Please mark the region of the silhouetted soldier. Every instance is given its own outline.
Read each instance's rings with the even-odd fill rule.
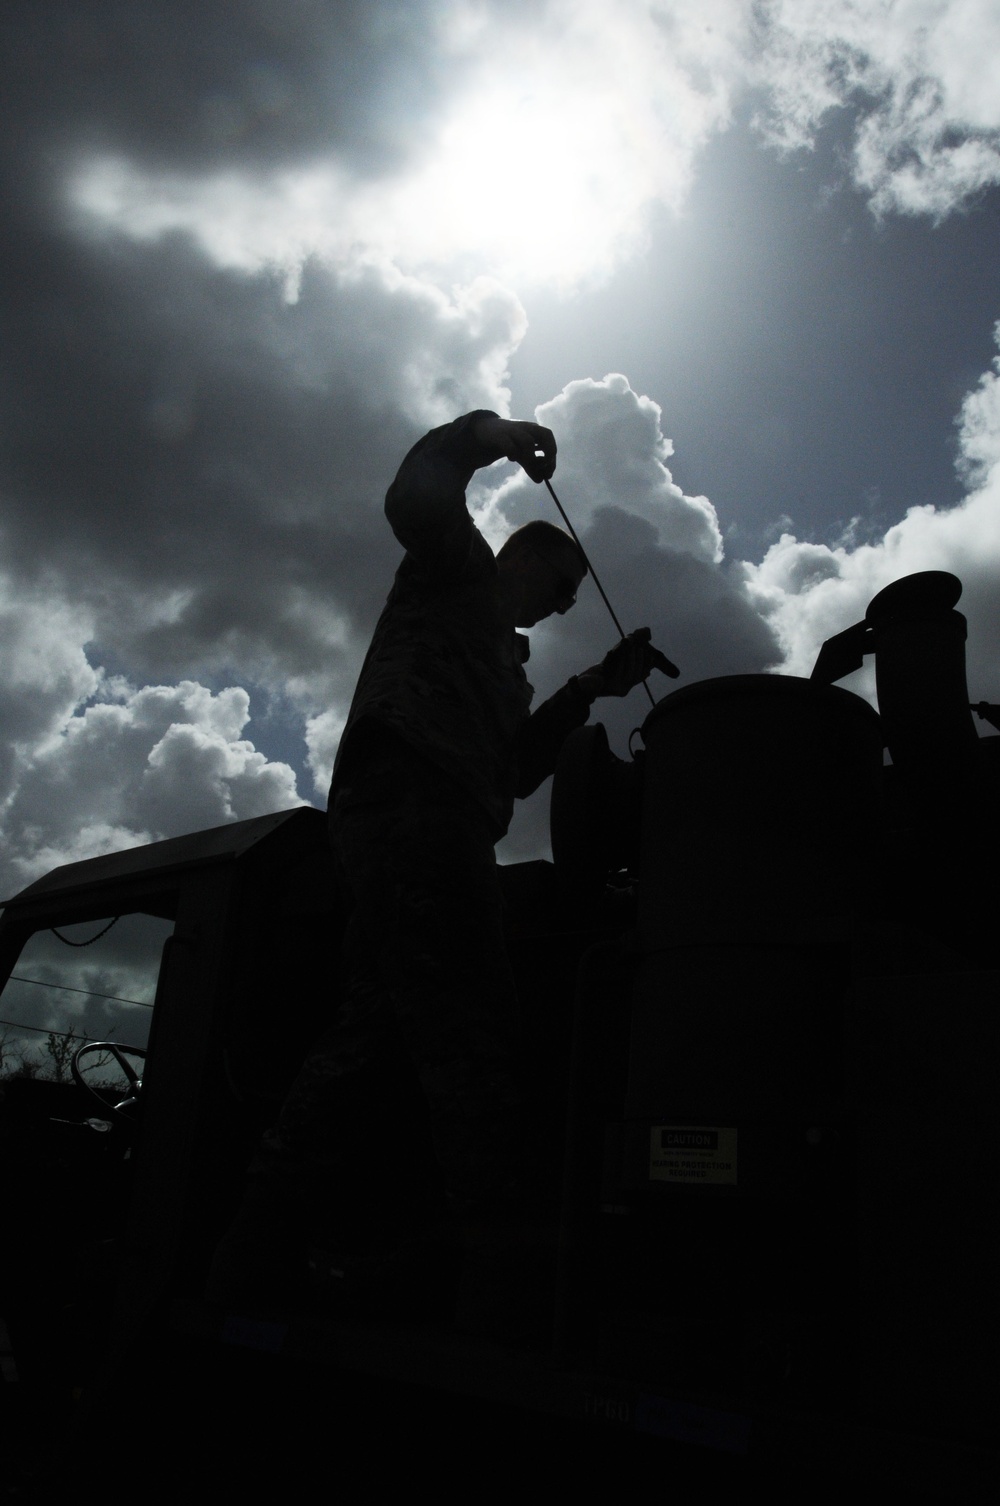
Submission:
[[[527,638],[516,631],[571,608],[588,566],[572,538],[547,522],[535,521],[513,533],[495,557],[466,510],[465,489],[477,469],[507,456],[539,483],[555,473],[556,444],[549,429],[480,411],[430,432],[408,453],[386,497],[386,517],[406,552],[366,656],[335,765],[329,808],[332,845],[354,904],[345,942],[345,992],[335,1023],[311,1052],[253,1169],[250,1193],[236,1227],[216,1259],[217,1290],[278,1276],[292,1257],[283,1237],[310,1204],[313,1231],[325,1224],[336,1268],[350,1270],[352,1253],[379,1262],[404,1240],[386,1193],[380,1215],[368,1190],[351,1185],[351,1158],[366,1125],[393,1118],[393,1103],[385,1101],[385,1064],[401,1047],[415,1069],[428,1107],[431,1139],[446,1197],[469,1248],[483,1247],[517,1213],[523,1196],[521,1125],[513,1066],[516,1032],[514,986],[505,950],[494,844],[507,831],[515,797],[526,797],[551,773],[565,736],[584,722],[597,695],[624,695],[654,668],[670,668],[642,628],[531,713]]]

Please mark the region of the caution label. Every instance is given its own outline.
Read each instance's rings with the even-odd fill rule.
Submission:
[[[650,1179],[693,1185],[735,1185],[737,1181],[737,1131],[735,1127],[671,1126],[656,1125],[651,1128]]]

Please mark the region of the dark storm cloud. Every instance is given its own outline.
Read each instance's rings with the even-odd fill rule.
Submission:
[[[228,166],[265,169],[328,151],[355,172],[380,173],[417,148],[444,90],[437,5],[252,1],[236,6],[207,0],[106,0],[106,4],[11,4],[4,8],[5,133],[0,149],[7,209],[0,273],[4,338],[4,450],[0,465],[6,559],[24,580],[45,578],[93,610],[95,637],[141,674],[177,675],[205,662],[282,663],[283,672],[308,673],[329,656],[330,621],[312,620],[301,599],[335,584],[338,612],[368,624],[367,572],[388,547],[370,517],[393,464],[423,425],[411,415],[423,394],[399,390],[411,359],[429,343],[440,306],[404,287],[391,292],[373,271],[341,286],[331,274],[307,272],[298,306],[287,306],[275,281],[218,270],[181,237],[145,247],[116,236],[82,235],[60,199],[68,163],[94,151],[122,154],[136,164],[201,171]]]
[[[614,508],[601,508],[592,526],[580,536],[625,631],[649,626],[655,643],[682,671],[681,685],[712,676],[759,672],[776,664],[782,657],[773,631],[746,597],[741,573],[658,544],[652,525]],[[546,657],[545,682],[554,685],[600,658],[617,641],[617,631],[592,581],[582,587],[570,637],[558,622],[540,632],[538,658]],[[600,701],[594,715],[606,723],[620,753],[624,754],[624,741],[636,720],[636,704],[649,701],[637,690],[627,709],[613,699]],[[675,686],[658,672],[651,677],[653,694],[658,698]]]
[[[4,86],[7,144],[33,172],[39,162],[23,155],[27,137],[38,149],[115,151],[144,164],[201,170],[230,165],[267,168],[335,147],[343,164],[366,175],[393,168],[419,144],[447,82],[438,41],[440,7],[431,0],[409,0],[405,6],[356,0],[107,0],[95,4],[74,0],[6,0],[3,27]]]
[[[0,317],[3,329],[0,604],[4,885],[8,892],[57,863],[297,803],[295,776],[287,764],[270,762],[243,736],[249,716],[248,682],[279,689],[300,715],[343,705],[400,552],[381,519],[381,497],[400,457],[429,423],[467,407],[503,403],[497,381],[524,317],[514,294],[486,282],[450,295],[384,266],[304,267],[298,302],[288,302],[280,279],[221,268],[185,234],[142,243],[71,213],[65,191],[71,166],[95,150],[178,171],[269,168],[329,150],[342,168],[380,174],[422,143],[415,116],[429,122],[436,37],[430,6],[111,5],[6,8],[7,127],[0,150],[7,216],[0,256]],[[338,716],[332,712],[312,739],[324,768]]]
[[[342,280],[318,268],[307,270],[298,303],[288,305],[276,280],[217,270],[183,238],[139,246],[119,237],[82,243],[35,232],[35,255],[8,279],[6,397],[10,432],[3,464],[7,559],[27,576],[43,566],[94,611],[97,640],[129,656],[137,674],[178,675],[208,663],[238,663],[305,676],[330,663],[333,618],[364,633],[373,621],[372,581],[388,581],[396,548],[381,519],[380,499],[399,459],[425,425],[406,412],[435,400],[440,383],[464,400],[490,395],[476,391],[478,361],[497,339],[510,339],[516,301],[486,289],[478,335],[449,314],[449,302],[408,281],[390,287],[374,269]]]
[[[62,576],[67,592],[94,603],[100,636],[140,654],[143,672],[168,673],[257,622],[265,633],[290,586],[315,584],[336,558],[344,569],[345,607],[350,612],[351,556],[362,545],[373,482],[358,475],[358,455],[375,461],[385,445],[394,454],[410,437],[397,413],[371,413],[364,396],[383,375],[373,358],[342,361],[353,334],[330,279],[309,279],[300,304],[289,308],[272,282],[217,271],[180,240],[161,247],[63,244],[53,239],[16,282],[7,314],[7,412],[14,417],[3,475],[8,559],[28,574],[40,560]],[[194,593],[171,626],[146,626],[164,592]]]

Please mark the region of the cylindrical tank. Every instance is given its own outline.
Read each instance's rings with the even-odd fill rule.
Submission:
[[[616,1226],[596,1233],[608,1249],[599,1328],[607,1360],[758,1392],[787,1386],[800,1396],[814,1383],[824,1333],[838,1329],[851,1227],[844,1187],[849,1154],[843,1102],[842,1015],[850,968],[852,911],[864,906],[881,782],[882,739],[878,715],[864,700],[839,688],[784,676],[739,676],[704,681],[668,695],[646,718],[641,862],[627,1076],[621,1125],[615,1127],[619,1176],[603,1200],[624,1211]],[[840,1359],[823,1363],[830,1382],[842,1372]]]
[[[869,859],[876,837],[882,763],[882,739],[878,715],[865,701],[845,690],[790,676],[739,676],[704,681],[667,696],[647,717],[641,870],[627,1116],[640,1120],[665,1114],[689,1123],[729,1123],[776,1116],[818,1121],[837,1097],[835,1040],[851,937],[850,913],[870,903]]]
[[[858,696],[839,688],[788,676],[751,675],[706,680],[670,694],[651,711],[642,729],[646,748],[642,823],[641,886],[638,940],[640,952],[697,942],[785,939],[805,920],[842,913],[853,904],[873,837],[880,789],[883,742],[877,713]]]

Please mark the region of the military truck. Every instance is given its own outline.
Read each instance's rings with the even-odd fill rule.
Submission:
[[[969,702],[959,581],[926,571],[883,589],[858,624],[825,644],[811,679],[756,674],[708,680],[671,692],[649,712],[629,760],[613,756],[601,725],[580,729],[565,745],[551,790],[552,861],[508,865],[502,873],[525,1028],[526,1092],[539,1214],[525,1240],[526,1297],[542,1314],[533,1340],[470,1339],[449,1324],[446,1278],[425,1306],[313,1304],[219,1308],[201,1298],[209,1259],[241,1195],[243,1167],[337,998],[336,956],[347,907],[327,852],[324,814],[304,807],[61,867],[8,900],[0,927],[0,981],[14,974],[28,944],[51,928],[99,931],[113,917],[149,917],[164,933],[146,1054],[121,1052],[122,1088],[87,1088],[88,1048],[58,1103],[7,1090],[9,1212],[2,1311],[32,1426],[65,1436],[59,1490],[73,1477],[81,1438],[108,1437],[190,1500],[193,1440],[214,1440],[212,1480],[258,1477],[267,1436],[276,1480],[317,1447],[353,1480],[400,1467],[466,1473],[548,1452],[561,1479],[626,1481],[640,1463],[670,1481],[798,1480],[811,1500],[862,1483],[904,1494],[973,1500],[996,1488],[998,1103],[995,878],[1000,738],[977,735],[974,712],[1000,728],[1000,707]],[[433,1173],[420,1095],[402,1058],[384,1087],[385,1123],[352,1149],[376,1200],[433,1199]],[[873,655],[879,708],[835,683]]]

